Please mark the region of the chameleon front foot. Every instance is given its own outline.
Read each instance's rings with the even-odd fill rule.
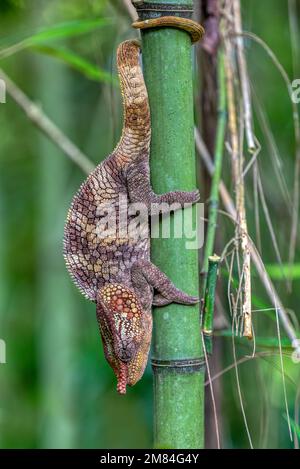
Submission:
[[[190,192],[180,191],[176,191],[168,193],[162,196],[161,197],[170,204],[176,203],[181,205],[182,206],[185,204],[193,204],[199,201],[200,199],[200,195],[199,190],[195,190]]]
[[[179,290],[178,291],[180,292],[180,296],[177,301],[173,298],[168,298],[160,294],[161,293],[154,294],[152,305],[155,306],[160,307],[165,306],[174,302],[187,305],[191,305],[195,304],[199,302],[199,298],[195,296],[190,296]]]
[[[190,192],[184,191],[174,191],[170,192],[160,195],[153,195],[151,202],[154,204],[167,204],[170,206],[169,208],[165,207],[162,211],[167,213],[170,209],[172,210],[183,207],[186,204],[194,204],[200,200],[200,195],[199,190],[195,190]],[[173,205],[178,205],[181,207],[170,207]]]

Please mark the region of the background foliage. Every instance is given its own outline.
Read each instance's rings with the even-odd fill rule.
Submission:
[[[0,448],[54,447],[111,448],[151,447],[152,379],[149,367],[142,380],[122,398],[116,394],[114,376],[104,359],[93,305],[86,301],[71,283],[62,258],[62,236],[65,217],[72,196],[84,178],[83,173],[34,127],[10,97],[0,108],[0,336],[7,343],[7,365],[0,365]],[[87,1],[2,0],[0,4],[0,66],[96,164],[113,149],[118,140],[122,125],[122,109],[119,90],[116,85],[115,54],[117,45],[123,40],[137,35],[130,27],[130,19],[120,1],[93,0]],[[239,367],[242,396],[254,447],[293,447],[297,442],[289,440],[274,311],[254,312],[259,357],[251,360],[252,344],[236,339],[237,359],[243,360]],[[251,81],[258,101],[267,117],[282,159],[281,171],[285,174],[288,188],[292,187],[293,176],[294,144],[290,101],[282,79],[262,49],[247,40],[246,47]],[[249,446],[242,416],[233,362],[232,341],[228,332],[230,321],[226,296],[226,266],[219,286],[225,320],[216,340],[217,358],[212,364],[211,375],[224,372],[215,382],[222,446],[237,448]],[[249,0],[242,2],[245,29],[254,32],[270,45],[290,76],[296,78],[293,68],[287,3],[280,0]],[[257,112],[256,131],[262,146],[259,159],[264,188],[283,261],[287,262],[290,217],[276,181],[266,132],[261,127]],[[299,244],[297,251],[292,288],[290,292],[279,270],[267,227],[262,215],[261,232],[263,258],[286,307],[295,312],[293,317],[297,326],[299,296]],[[282,333],[288,404],[293,427],[297,434],[297,389],[299,398],[299,366],[290,359],[291,350]],[[253,276],[253,308],[261,310],[271,306],[254,271]],[[231,221],[219,216],[218,247],[221,251],[232,234]],[[248,224],[250,233],[255,237],[253,210],[253,185],[250,177],[247,181]],[[214,446],[214,428],[208,419],[209,446]],[[231,181],[229,164],[225,159],[224,177],[229,187]],[[195,60],[195,94],[199,94],[199,80]],[[211,411],[208,392],[208,418]]]

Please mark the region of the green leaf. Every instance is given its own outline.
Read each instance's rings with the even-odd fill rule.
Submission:
[[[77,36],[96,30],[111,23],[111,20],[102,18],[100,19],[87,19],[61,23],[53,25],[47,28],[44,28],[31,36],[23,39],[16,43],[9,46],[4,49],[0,50],[0,59],[3,59],[29,47],[39,44],[44,44],[59,39]]]
[[[80,20],[68,22],[61,23],[42,30],[29,38],[32,44],[47,42],[61,38],[72,37],[87,33],[100,28],[106,25],[110,22],[108,19],[87,19],[85,20]]]
[[[289,264],[282,264],[281,266],[277,264],[266,264],[265,266],[268,273],[273,280],[286,280],[286,278],[296,279],[300,279],[300,263],[297,263],[290,266]]]
[[[90,79],[99,82],[112,83],[117,86],[117,78],[104,70],[101,69],[97,66],[78,55],[67,49],[58,47],[44,45],[42,46],[33,46],[32,49],[39,52],[52,56],[64,62],[70,66]]]

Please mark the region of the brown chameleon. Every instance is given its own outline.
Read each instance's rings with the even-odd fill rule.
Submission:
[[[67,267],[76,285],[86,297],[96,303],[96,312],[106,358],[118,379],[117,389],[120,394],[126,393],[126,386],[134,385],[142,376],[147,362],[152,332],[151,305],[162,306],[175,302],[183,304],[194,304],[199,300],[182,292],[150,261],[150,245],[149,236],[138,237],[131,235],[130,231],[120,234],[118,230],[106,232],[109,210],[114,210],[117,215],[116,229],[118,228],[122,210],[120,203],[120,194],[128,199],[128,206],[137,202],[143,203],[147,210],[147,224],[152,204],[190,204],[199,200],[199,192],[171,192],[161,195],[156,195],[150,186],[149,153],[151,132],[149,102],[139,60],[139,43],[134,40],[122,42],[117,51],[117,63],[124,108],[124,121],[121,139],[114,151],[90,174],[73,199],[66,221],[64,237],[64,255]],[[128,209],[125,213],[126,222],[133,221]],[[103,206],[107,216],[103,215]]]

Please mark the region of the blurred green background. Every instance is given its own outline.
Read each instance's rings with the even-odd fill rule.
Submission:
[[[0,338],[6,341],[7,364],[0,364],[0,448],[127,448],[152,447],[152,379],[149,365],[142,380],[123,397],[117,395],[114,375],[104,358],[95,315],[95,306],[84,299],[72,283],[65,268],[62,253],[63,226],[71,198],[86,175],[37,129],[8,95],[6,104],[0,104]],[[122,107],[119,89],[116,85],[115,52],[120,41],[138,35],[130,28],[131,21],[121,1],[92,0],[86,1],[0,0],[0,52],[28,37],[34,40],[0,61],[0,66],[17,84],[76,144],[96,164],[109,154],[119,139],[122,126]],[[254,447],[288,448],[297,445],[297,435],[292,442],[289,437],[278,351],[274,310],[253,313],[259,358],[246,360],[239,365],[240,384],[245,410]],[[288,191],[291,195],[294,167],[294,143],[291,104],[282,78],[264,51],[247,39],[246,48],[251,80],[258,102],[267,118],[282,161],[281,172],[285,175]],[[223,370],[222,376],[214,381],[223,448],[245,448],[249,446],[241,409],[233,361],[232,339],[221,330],[215,344],[216,356],[211,365],[212,377]],[[245,30],[254,32],[270,45],[291,78],[300,78],[300,71],[293,68],[287,0],[247,0],[242,3]],[[271,152],[269,138],[257,112],[256,132],[263,148],[259,156],[261,174],[266,197],[283,261],[287,263],[291,218],[277,183],[274,167],[274,147]],[[288,405],[293,429],[300,434],[297,422],[300,365],[291,360],[291,348],[283,341],[284,362]],[[296,327],[300,300],[300,268],[295,268],[292,290],[288,291],[286,283],[280,276],[274,281],[284,304],[290,310]],[[37,32],[70,21],[77,33],[36,41],[32,38]],[[261,251],[266,265],[277,263],[265,220],[261,211]],[[268,309],[271,305],[257,276],[253,273],[253,308]],[[217,245],[221,251],[233,233],[233,225],[220,214]],[[249,231],[256,239],[253,210],[253,181],[250,175],[247,181],[247,200]],[[230,322],[226,293],[226,268],[219,285],[225,324]],[[207,387],[207,446],[215,446],[209,392]],[[236,339],[237,359],[251,356],[253,345],[244,340]],[[231,176],[227,157],[223,174],[229,188]],[[195,60],[195,96],[200,93],[200,81]],[[78,27],[84,20],[86,29],[79,34]],[[300,259],[298,243],[296,261]]]

